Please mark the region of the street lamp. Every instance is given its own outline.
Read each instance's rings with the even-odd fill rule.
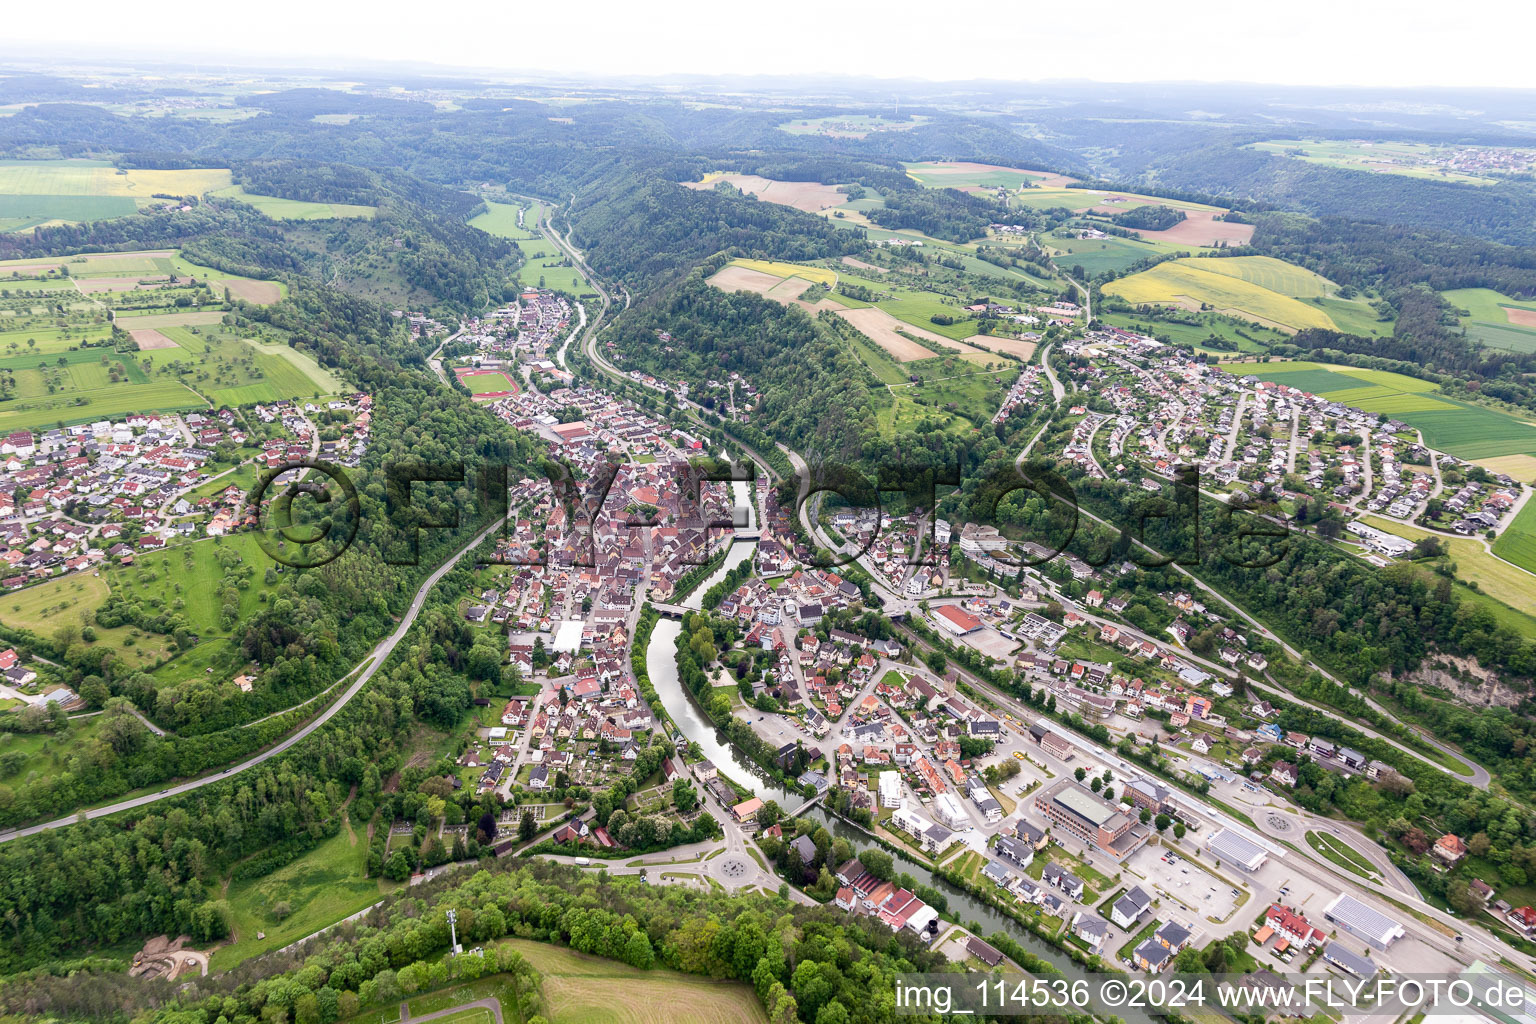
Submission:
[[[461,952],[461,948],[457,942],[456,935],[456,911],[453,909],[448,909],[446,913],[447,920],[450,925],[451,937],[451,946],[452,952],[456,955]]]

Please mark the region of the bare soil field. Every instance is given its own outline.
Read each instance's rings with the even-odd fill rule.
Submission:
[[[749,291],[765,296],[774,288],[784,283],[784,279],[769,274],[743,267],[726,266],[707,279],[706,283],[726,291]]]
[[[264,305],[278,302],[281,297],[281,289],[276,282],[239,279],[228,279],[223,281],[209,282],[216,291],[221,287],[227,288],[233,298]]]
[[[1210,211],[1186,210],[1186,219],[1173,227],[1159,231],[1139,231],[1143,238],[1197,246],[1209,246],[1222,241],[1228,245],[1245,245],[1251,242],[1255,225],[1215,220],[1216,214]],[[1530,324],[1536,327],[1536,319]]]
[[[799,296],[812,284],[800,278],[789,278],[783,280],[775,287],[766,293],[767,298],[785,304],[795,304],[813,314],[823,309],[835,311],[839,311],[846,308],[843,304],[829,298],[823,298],[815,303],[803,301]]]
[[[936,353],[911,339],[917,336],[956,352],[971,353],[978,351],[970,346],[901,321],[878,307],[869,307],[861,309],[842,309],[837,314],[853,325],[897,360],[903,362],[932,357]]]
[[[869,270],[883,275],[889,273],[889,269],[871,264],[858,259],[852,256],[843,256],[840,261],[845,265],[861,269]]]
[[[135,329],[128,332],[130,336],[140,350],[151,350],[175,348],[179,347],[176,342],[162,334],[159,330],[151,329]]]
[[[1037,347],[1036,343],[1019,339],[1004,337],[997,337],[977,334],[965,339],[965,343],[984,349],[1017,357],[1026,361],[1032,358]]]
[[[1531,310],[1502,306],[1502,308],[1512,325],[1527,327],[1536,327],[1536,310]]]
[[[755,195],[761,200],[792,207],[806,212],[815,213],[848,202],[848,195],[837,190],[835,186],[812,182],[779,182],[759,176],[732,173],[716,176],[702,182],[684,182],[685,187],[697,190],[712,189],[722,180],[744,192]]]

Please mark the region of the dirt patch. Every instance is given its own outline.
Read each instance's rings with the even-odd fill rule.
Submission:
[[[1250,243],[1254,232],[1254,225],[1215,220],[1217,213],[1213,211],[1186,210],[1186,219],[1171,228],[1159,231],[1139,231],[1143,238],[1150,240],[1160,240],[1194,246],[1211,246],[1221,242],[1229,245],[1245,245]]]
[[[129,972],[130,976],[140,978],[162,978],[173,980],[181,975],[190,974],[207,975],[210,956],[205,952],[182,948],[190,941],[190,936],[180,935],[173,942],[166,934],[148,939],[142,950],[136,954]]]
[[[1536,328],[1536,310],[1529,310],[1505,306],[1501,306],[1507,317],[1510,324],[1518,326]]]
[[[81,292],[88,293],[114,291],[127,291],[139,289],[162,288],[169,287],[169,275],[145,275],[136,277],[114,277],[74,278],[76,285]]]
[[[281,290],[277,282],[231,279],[209,282],[216,290],[221,287],[227,289],[232,297],[253,303],[263,305],[277,303],[281,298]]]
[[[726,291],[749,291],[765,296],[776,287],[784,283],[784,279],[763,272],[736,266],[727,266],[708,278],[706,283]]]
[[[724,181],[745,193],[754,195],[761,200],[791,207],[807,212],[815,213],[848,202],[848,195],[838,191],[836,187],[815,182],[781,182],[755,175],[737,174],[724,174],[703,182],[685,182],[683,186],[697,190],[709,190]]]
[[[981,335],[977,334],[966,338],[964,342],[977,348],[1018,357],[1026,361],[1032,358],[1037,347],[1036,343],[1019,339]]]
[[[837,314],[853,325],[898,361],[905,362],[932,357],[937,353],[912,339],[920,338],[956,352],[973,353],[978,351],[970,346],[901,321],[877,306],[860,309],[842,309]]]
[[[812,283],[800,278],[788,278],[766,293],[766,297],[783,304],[794,304],[813,314],[823,310],[839,311],[847,308],[841,303],[825,297],[815,302],[809,302],[800,298],[801,294],[811,287]]]
[[[130,336],[140,350],[150,350],[178,348],[177,343],[155,329],[136,329],[128,332]]]
[[[890,273],[889,269],[868,263],[851,256],[843,256],[840,261],[845,265],[878,273],[882,275]]]

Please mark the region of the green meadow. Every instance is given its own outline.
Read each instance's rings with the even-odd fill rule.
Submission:
[[[1401,374],[1302,361],[1231,365],[1227,369],[1239,375],[1283,383],[1322,397],[1403,421],[1423,434],[1426,445],[1462,459],[1478,459],[1515,454],[1536,454],[1536,427],[1501,412],[1436,394],[1435,384]]]
[[[1514,299],[1492,289],[1482,287],[1442,291],[1442,297],[1461,313],[1460,320],[1468,335],[1490,348],[1525,354],[1536,352],[1536,301]],[[1511,309],[1518,316],[1528,321],[1527,326],[1512,322]]]
[[[276,220],[294,220],[298,221],[340,219],[372,219],[377,211],[375,206],[335,203],[322,203],[288,199],[247,193],[240,185],[232,185],[215,193],[220,196],[233,199],[254,207],[267,217]]]

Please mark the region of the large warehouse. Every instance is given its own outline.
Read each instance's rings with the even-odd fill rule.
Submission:
[[[1326,920],[1365,940],[1379,949],[1386,949],[1391,943],[1404,936],[1405,930],[1401,925],[1349,895],[1342,893],[1324,909],[1324,916]]]
[[[1212,835],[1207,842],[1206,848],[1209,853],[1224,863],[1233,864],[1249,872],[1257,871],[1266,861],[1268,854],[1266,850],[1243,836],[1230,829],[1224,829]]]
[[[975,616],[958,607],[950,605],[946,605],[935,608],[933,613],[939,624],[943,626],[956,635],[964,635],[981,628],[983,624],[981,620]]]

